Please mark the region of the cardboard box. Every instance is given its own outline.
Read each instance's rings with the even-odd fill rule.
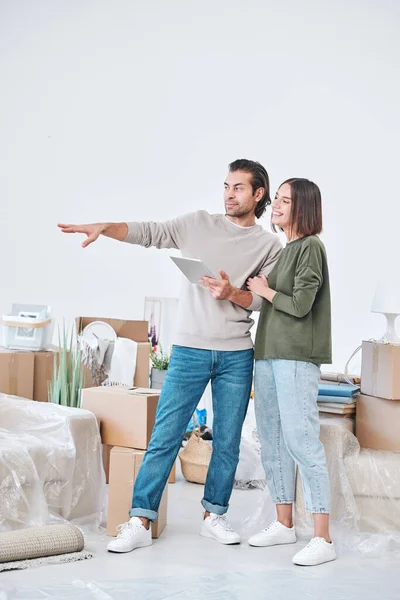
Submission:
[[[103,445],[102,452],[103,462],[103,466],[105,474],[107,485],[109,482],[110,458],[110,454],[113,447],[108,445]],[[169,485],[176,482],[176,462],[175,462],[171,471],[168,481]]]
[[[400,452],[400,402],[362,394],[357,399],[356,426],[356,435],[362,448]]]
[[[9,350],[4,348],[0,348],[0,393],[17,396],[31,400],[33,396],[34,366],[34,353],[30,352]]]
[[[127,448],[114,447],[111,451],[110,458],[110,477],[108,502],[107,536],[117,536],[117,526],[129,520],[129,512],[131,509],[134,484],[144,457],[145,452]],[[167,490],[168,486],[166,486],[161,501],[159,509],[159,514],[157,522],[152,524],[152,538],[158,538],[167,524]]]
[[[362,348],[361,389],[362,394],[393,400],[400,400],[400,344],[387,344],[379,342],[362,341]]]
[[[114,329],[118,336],[130,339],[138,343],[136,363],[136,367],[133,384],[137,387],[148,387],[149,381],[150,345],[148,339],[148,321],[133,321],[107,318],[85,317],[78,317],[76,320],[76,328],[79,335],[85,327],[92,322],[97,321],[103,321],[110,325]],[[84,384],[85,388],[93,387],[93,381],[89,369],[85,367]]]
[[[92,412],[100,419],[101,425],[100,429],[103,444],[143,450],[147,449],[155,421],[156,410],[160,394],[142,395],[129,393],[129,388],[123,387],[113,387],[101,386],[94,388],[85,388],[82,392],[82,407]]]
[[[55,354],[58,359],[58,349],[56,346],[52,346],[49,350],[34,352],[34,370],[33,393],[33,400],[41,402],[48,402],[48,389],[49,383],[53,380],[54,370],[54,360]]]

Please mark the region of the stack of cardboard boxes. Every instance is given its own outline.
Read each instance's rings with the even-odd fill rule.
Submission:
[[[119,337],[130,338],[138,343],[138,349],[133,389],[122,387],[91,387],[90,375],[86,377],[86,384],[82,394],[82,406],[96,415],[100,423],[101,438],[104,445],[103,459],[107,482],[109,483],[108,504],[107,535],[117,536],[117,526],[129,519],[134,484],[154,427],[156,410],[159,398],[159,392],[155,390],[147,390],[149,383],[149,358],[148,325],[147,321],[122,321],[111,319],[80,317],[77,321],[77,329],[79,333],[92,321],[104,321],[113,327]],[[158,521],[152,525],[152,536],[158,538],[165,527],[167,519],[167,486],[160,504]],[[175,466],[169,480],[170,484],[175,481]],[[144,393],[137,393],[135,388],[144,389]]]
[[[107,534],[114,537],[117,533],[117,526],[129,519],[134,484],[152,433],[159,396],[159,392],[152,390],[138,394],[135,389],[120,387],[95,387],[84,389],[82,399],[84,408],[93,412],[99,419],[102,442],[111,450],[109,454],[109,466],[105,466],[106,473],[109,468],[109,481]],[[167,514],[167,486],[160,504],[158,521],[152,525],[152,531],[153,537],[159,537],[166,524]],[[170,483],[174,476],[171,472]]]
[[[356,412],[356,435],[362,448],[400,452],[400,345],[379,342],[363,341],[362,348],[361,394],[357,399]]]

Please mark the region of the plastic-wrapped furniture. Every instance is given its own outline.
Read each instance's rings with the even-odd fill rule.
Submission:
[[[97,419],[91,412],[47,403],[40,403],[0,394],[0,532],[36,525],[42,525],[65,520],[75,520],[81,524],[99,525],[105,504],[105,478],[102,462],[102,448]]]
[[[331,499],[331,520],[356,529],[360,532],[373,532],[380,533],[400,531],[400,453],[361,449],[356,437],[344,427],[323,423],[321,427],[320,438],[325,447],[330,481]],[[295,518],[297,528],[308,533],[312,530],[312,516],[305,512],[303,491],[300,476],[297,474]]]

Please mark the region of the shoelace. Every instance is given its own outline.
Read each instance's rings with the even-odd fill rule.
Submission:
[[[133,525],[132,523],[128,522],[127,522],[117,526],[118,535],[118,539],[125,539],[129,538],[132,533],[134,533],[140,529],[140,526],[137,524]]]
[[[276,529],[277,525],[277,521],[274,521],[268,525],[263,531],[267,533],[268,532],[274,529]]]
[[[227,532],[234,532],[234,531],[224,515],[219,515],[215,517],[214,517],[212,521],[212,525],[215,526],[221,526],[222,529]]]
[[[305,547],[310,549],[320,544],[321,540],[323,540],[323,538],[319,537],[315,537],[310,540],[310,541],[307,545],[307,546]]]

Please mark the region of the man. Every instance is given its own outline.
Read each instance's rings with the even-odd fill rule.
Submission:
[[[108,545],[108,551],[126,552],[152,544],[150,521],[156,520],[161,497],[190,419],[207,385],[211,379],[213,402],[213,450],[202,502],[205,512],[200,534],[224,544],[240,543],[240,537],[229,525],[226,516],[238,461],[242,426],[246,413],[252,386],[253,348],[250,331],[252,325],[251,310],[260,310],[262,299],[246,289],[246,279],[261,274],[268,275],[281,252],[280,240],[255,223],[270,203],[269,177],[264,167],[257,162],[241,159],[230,164],[224,192],[225,214],[210,215],[205,211],[194,212],[163,223],[109,223],[85,225],[58,225],[64,233],[86,233],[87,239],[81,244],[85,248],[101,235],[145,247],[178,248],[185,257],[201,259],[213,273],[219,272],[221,279],[203,278],[198,286],[184,279],[179,305],[175,338],[169,366],[158,405],[156,421],[147,452],[135,484],[129,521],[123,525],[117,538]]]

